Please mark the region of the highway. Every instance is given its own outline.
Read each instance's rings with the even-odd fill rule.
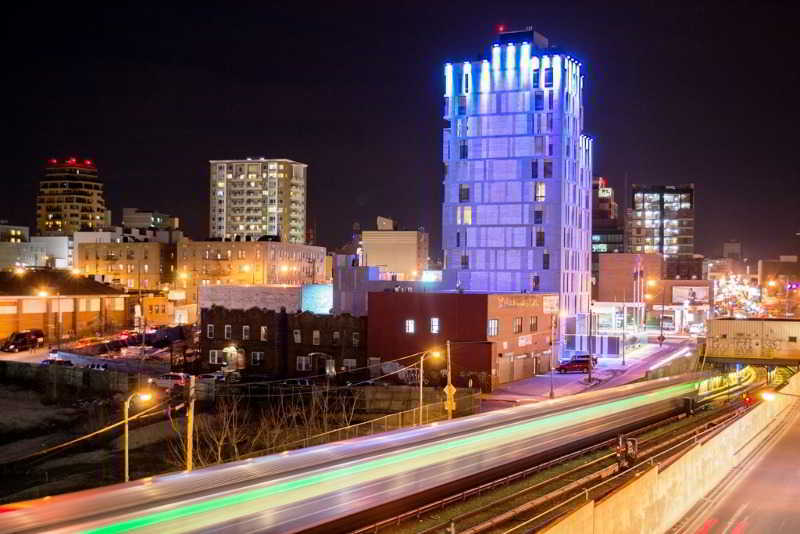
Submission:
[[[724,487],[717,496],[700,509],[692,512],[692,519],[681,528],[680,532],[703,534],[739,534],[750,533],[795,534],[800,532],[800,412],[796,411],[800,402],[796,402],[785,428],[755,456],[740,466],[733,476],[723,482]]]
[[[228,464],[186,473],[175,473],[112,486],[9,505],[0,516],[0,532],[84,532],[93,533],[148,532],[165,533],[203,531],[290,533],[315,529],[320,532],[338,532],[375,517],[375,512],[412,497],[450,493],[461,483],[493,478],[522,463],[553,456],[561,450],[617,433],[621,429],[665,416],[682,408],[682,397],[693,396],[699,384],[696,378],[674,377],[608,389],[402,430]]]

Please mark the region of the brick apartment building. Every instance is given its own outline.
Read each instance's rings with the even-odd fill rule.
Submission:
[[[490,390],[500,384],[532,376],[549,369],[550,354],[551,321],[558,308],[558,296],[553,294],[426,293],[389,291],[369,293],[368,355],[385,361],[429,350],[444,352],[447,340],[451,341],[452,382],[458,387],[466,387],[472,378],[472,386]],[[444,357],[437,361],[432,358],[425,363],[434,369],[444,367]]]
[[[197,371],[217,370],[223,367],[240,370],[247,373],[279,378],[314,376],[326,373],[326,360],[333,360],[336,373],[349,369],[367,367],[366,346],[366,317],[355,317],[345,314],[335,316],[309,313],[288,313],[284,310],[278,311],[256,308],[244,310],[213,306],[202,309],[201,316],[200,358],[197,363]]]

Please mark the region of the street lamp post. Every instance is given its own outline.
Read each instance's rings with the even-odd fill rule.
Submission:
[[[550,354],[550,383],[549,398],[552,399],[554,398],[554,390],[553,371],[554,363],[555,341],[555,331],[556,319],[557,315],[553,314],[551,317],[551,334],[550,343],[551,347]]]
[[[124,481],[129,482],[129,408],[131,400],[137,395],[141,401],[149,401],[153,396],[149,393],[138,393],[134,392],[125,400],[123,408],[124,414]]]

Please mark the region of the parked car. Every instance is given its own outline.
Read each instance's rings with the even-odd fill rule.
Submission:
[[[216,373],[209,373],[198,375],[196,378],[197,381],[204,382],[223,382],[225,379],[224,373],[218,372]]]
[[[39,347],[44,344],[45,337],[43,331],[39,329],[32,329],[12,333],[3,345],[2,350],[6,352],[18,352],[22,350],[31,350]]]
[[[157,387],[167,389],[171,389],[175,387],[182,387],[188,384],[189,379],[189,375],[185,373],[168,373],[158,377],[149,379],[148,382]]]
[[[72,367],[73,363],[69,360],[50,359],[46,359],[41,361],[40,366],[59,366]]]
[[[584,361],[588,362],[590,357],[593,365],[597,365],[598,361],[597,356],[584,352],[577,352],[570,357],[568,361]]]
[[[556,367],[556,371],[563,374],[564,373],[576,372],[587,373],[589,370],[589,362],[588,358],[586,359],[574,359],[560,364]]]

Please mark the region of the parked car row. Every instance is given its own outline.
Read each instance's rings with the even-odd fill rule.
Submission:
[[[580,372],[584,373],[588,373],[590,366],[593,367],[597,365],[597,357],[588,353],[576,353],[567,359],[561,361],[555,370],[560,373]]]

